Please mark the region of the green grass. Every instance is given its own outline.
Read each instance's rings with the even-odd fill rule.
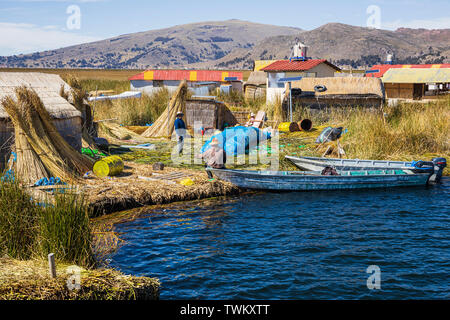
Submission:
[[[29,259],[35,253],[38,230],[37,226],[38,222],[40,209],[30,201],[30,196],[16,183],[0,182],[0,253],[19,259]]]
[[[50,253],[54,253],[59,261],[78,264],[84,266],[90,266],[94,264],[94,254],[92,250],[92,234],[89,223],[89,210],[83,198],[77,195],[61,194],[56,196],[54,205],[41,206],[32,201],[30,195],[16,182],[0,182],[0,255],[5,255],[17,259],[28,259],[37,257],[44,258]]]
[[[89,266],[94,264],[94,255],[92,251],[92,233],[89,219],[90,213],[83,197],[70,194],[60,194],[56,196],[54,206],[49,206],[40,210],[39,221],[39,241],[41,253],[45,256],[49,253],[54,253],[60,260],[74,263],[78,265]]]

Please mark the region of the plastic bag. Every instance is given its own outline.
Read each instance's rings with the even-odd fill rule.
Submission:
[[[326,127],[318,137],[316,141],[317,144],[334,141],[340,138],[342,134],[343,130],[343,127],[336,128],[330,127]]]

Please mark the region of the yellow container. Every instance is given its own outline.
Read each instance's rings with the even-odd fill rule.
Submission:
[[[194,185],[194,182],[189,178],[187,178],[182,180],[179,183],[182,185],[186,186],[190,186]]]
[[[112,156],[101,159],[94,164],[93,171],[95,175],[102,178],[105,177],[110,176],[114,176],[118,175],[123,172],[124,168],[124,163],[122,159],[120,157],[116,156]]]
[[[298,123],[294,122],[290,123],[291,122],[282,122],[284,123],[280,123],[279,128],[278,126],[279,131],[284,132],[293,132],[300,131],[300,129]]]

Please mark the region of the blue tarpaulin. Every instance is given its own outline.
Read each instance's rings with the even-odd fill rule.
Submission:
[[[206,142],[202,148],[201,152],[203,153],[208,150],[213,139],[217,139],[220,146],[223,146],[224,150],[228,156],[234,156],[244,154],[249,152],[249,148],[254,146],[256,147],[261,142],[271,139],[270,133],[253,127],[247,127],[239,126],[237,127],[227,128],[222,132],[211,137],[211,139]]]

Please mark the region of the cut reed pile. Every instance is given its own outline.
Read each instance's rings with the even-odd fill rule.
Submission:
[[[126,142],[127,143],[133,143],[137,144],[149,142],[149,139],[143,137],[139,134],[133,131],[114,122],[101,122],[98,124],[99,132],[100,136],[107,139],[110,143],[114,143],[119,144]]]
[[[185,79],[180,84],[177,90],[171,99],[169,103],[168,107],[149,129],[141,135],[148,138],[153,137],[170,137],[174,130],[174,123],[177,113],[181,112],[185,113],[185,108],[188,91],[187,83]]]
[[[28,185],[33,184],[42,177],[58,177],[68,182],[75,181],[81,175],[92,169],[93,163],[89,158],[85,157],[70,146],[61,136],[56,129],[48,112],[45,108],[40,98],[34,90],[24,87],[19,87],[15,90],[16,96],[16,100],[9,96],[1,101],[2,105],[11,118],[14,125],[16,136],[15,150],[16,148],[17,159],[15,171],[18,178],[24,183]]]
[[[69,277],[73,277],[73,271],[76,266],[72,266],[65,264],[57,264],[57,278],[53,279],[49,277],[48,265],[45,261],[37,260],[32,260],[22,261],[5,258],[0,258],[0,300],[158,300],[160,284],[159,280],[154,278],[127,276],[115,270],[107,269],[88,270],[76,267],[80,272],[80,289],[70,290],[68,285]]]

